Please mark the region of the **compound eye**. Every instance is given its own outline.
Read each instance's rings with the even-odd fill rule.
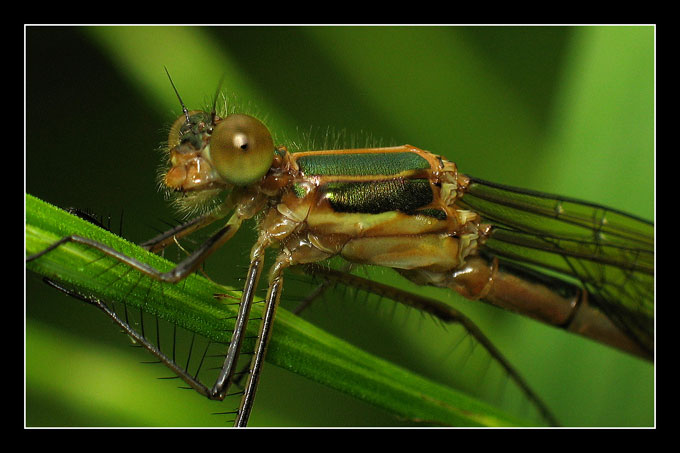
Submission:
[[[272,137],[266,126],[255,118],[248,115],[238,114],[233,114],[228,116],[214,127],[210,142],[210,160],[213,166],[224,180],[235,185],[242,186],[254,183],[267,173],[272,164],[274,157],[274,145]]]

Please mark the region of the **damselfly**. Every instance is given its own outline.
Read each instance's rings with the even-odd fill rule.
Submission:
[[[268,275],[269,289],[263,322],[236,425],[241,427],[247,423],[282,286],[282,270],[292,265],[317,262],[339,255],[351,262],[391,267],[418,284],[447,287],[473,299],[481,299],[592,337],[651,360],[653,353],[653,224],[598,205],[493,184],[460,174],[453,162],[411,146],[385,148],[318,151],[291,154],[284,146],[275,146],[267,127],[251,116],[234,114],[223,117],[215,112],[188,111],[182,103],[183,111],[171,130],[168,144],[170,168],[163,174],[163,184],[182,196],[176,201],[187,208],[222,197],[206,213],[143,244],[151,250],[162,250],[166,245],[213,222],[229,219],[223,227],[170,272],[161,272],[108,247],[85,238],[69,236],[29,258],[35,260],[66,242],[80,242],[122,262],[154,279],[175,283],[193,272],[207,256],[231,238],[245,219],[260,216],[259,235],[253,250],[236,326],[220,376],[212,387],[196,380],[163,354],[157,354],[193,388],[210,398],[222,399],[233,378],[254,293],[263,266],[265,249],[277,244],[280,252]],[[428,301],[399,291],[393,297],[421,307]],[[329,273],[324,277],[371,287],[370,282],[352,280],[352,276]],[[544,411],[540,399],[527,388],[527,395]],[[568,276],[566,280],[555,277],[555,273]]]

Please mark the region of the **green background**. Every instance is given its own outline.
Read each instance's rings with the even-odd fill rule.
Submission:
[[[384,145],[408,143],[448,157],[465,173],[493,181],[595,201],[651,219],[654,215],[654,28],[648,27],[233,27],[218,28],[98,27],[91,28],[27,27],[26,32],[26,191],[61,207],[75,206],[114,217],[114,232],[123,211],[123,235],[136,242],[149,238],[174,215],[156,189],[155,176],[166,128],[180,112],[162,67],[167,66],[188,108],[204,107],[224,75],[224,92],[235,93],[248,109],[266,114],[267,123],[280,141],[293,140],[310,129],[322,138],[328,126],[351,135],[379,137]],[[224,419],[210,413],[233,409],[177,388],[177,382],[153,379],[167,374],[163,369],[138,363],[149,358],[131,347],[102,314],[45,286],[35,275],[26,275],[26,424],[54,426],[190,426],[225,425]],[[566,426],[648,426],[654,424],[654,370],[651,365],[594,343],[429,287],[419,291],[450,302],[470,315],[518,368]],[[426,318],[349,297],[333,297],[314,306],[302,316],[363,348],[422,373],[443,379],[457,371],[440,358],[451,341],[448,333]],[[405,423],[379,410],[269,365],[265,370],[250,424],[264,426],[385,426]],[[235,262],[245,264],[254,233],[247,228],[208,262],[208,273],[217,281],[234,282]],[[283,306],[293,307],[305,290],[291,287]],[[405,288],[414,288],[388,271],[377,277]]]

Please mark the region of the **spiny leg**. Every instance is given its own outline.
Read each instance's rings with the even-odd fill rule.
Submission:
[[[546,421],[555,426],[560,425],[547,406],[529,386],[519,373],[495,346],[472,321],[459,311],[438,300],[427,298],[352,274],[333,269],[314,267],[309,266],[307,271],[322,276],[330,282],[335,282],[354,287],[395,301],[428,313],[447,323],[459,323],[472,337],[476,339],[501,366],[521,389],[530,401],[531,400]]]
[[[157,346],[148,341],[144,335],[140,333],[129,324],[127,320],[123,320],[101,300],[84,294],[76,290],[67,288],[56,282],[48,278],[44,278],[45,283],[61,291],[70,296],[85,302],[94,306],[101,310],[131,338],[138,344],[148,351],[178,376],[188,385],[199,393],[210,398],[210,389],[175,362],[174,357],[170,358],[163,353]]]
[[[234,208],[234,202],[230,196],[224,203],[206,214],[196,217],[186,222],[176,226],[138,245],[154,253],[162,250],[177,240],[209,225],[214,222],[223,218]]]
[[[328,279],[324,279],[292,310],[292,313],[299,315],[311,305],[315,301],[321,297],[329,288],[333,284],[332,280]],[[349,273],[352,268],[352,264],[348,262],[339,270],[342,272]],[[313,274],[315,272],[309,272]]]
[[[245,387],[243,396],[234,425],[236,427],[245,427],[247,425],[252,408],[269,341],[271,337],[272,329],[276,311],[280,298],[283,285],[283,269],[289,265],[289,257],[284,252],[280,255],[276,262],[272,267],[269,278],[269,286],[257,341],[255,347],[255,352],[250,365],[250,371]]]
[[[56,282],[46,278],[45,282],[51,286],[75,298],[86,302],[100,309],[121,328],[124,332],[158,359],[193,389],[210,399],[223,400],[226,395],[234,374],[234,370],[238,360],[245,334],[250,311],[265,257],[261,255],[255,257],[251,263],[243,293],[242,299],[227,353],[221,371],[211,389],[198,380],[198,373],[194,377],[188,372],[188,368],[177,364],[174,358],[174,346],[173,350],[173,358],[168,357],[155,345],[147,340],[143,332],[141,333],[131,326],[128,321],[122,319],[101,300],[81,293],[76,290],[67,288]],[[250,396],[245,406],[249,411],[252,406],[252,400],[257,383],[257,379],[247,386]],[[239,417],[240,422],[239,426],[246,426],[247,417]],[[257,370],[257,377],[262,364],[255,364],[253,369]],[[273,313],[266,322],[271,323]],[[239,409],[239,414],[243,413]]]
[[[148,276],[160,281],[174,283],[181,280],[194,272],[209,255],[229,240],[237,232],[242,220],[239,216],[234,215],[225,226],[215,233],[191,254],[169,271],[161,272],[145,263],[130,257],[106,245],[93,240],[76,235],[67,236],[57,241],[41,251],[26,258],[27,262],[35,260],[66,243],[73,242],[89,246],[131,267]]]
[[[169,229],[146,241],[139,244],[140,247],[144,248],[153,253],[159,252],[177,240],[194,232],[210,224],[219,218],[211,214],[207,214],[195,218]]]
[[[126,322],[120,319],[101,301],[61,286],[53,281],[49,284],[74,297],[96,306],[104,312],[127,333],[141,344],[193,388],[208,398],[221,400],[225,397],[233,372],[234,366],[238,358],[253,298],[263,263],[264,252],[261,256],[252,260],[229,349],[220,374],[213,387],[209,389],[189,374],[144,338],[143,332],[139,333]],[[208,255],[225,243],[235,234],[242,220],[236,213],[224,227],[214,234],[197,249],[168,272],[161,272],[145,263],[129,257],[106,245],[90,239],[75,235],[65,237],[37,253],[27,257],[27,261],[36,260],[65,243],[72,242],[83,244],[100,251],[113,258],[144,274],[162,282],[176,283],[192,273]],[[173,240],[181,227],[160,235],[169,240]],[[192,222],[183,225],[195,226]]]
[[[221,370],[211,391],[211,398],[216,399],[223,399],[232,381],[235,369],[241,350],[242,345],[246,332],[247,325],[254,296],[262,269],[264,258],[264,254],[254,257],[251,261],[234,328],[228,350]]]

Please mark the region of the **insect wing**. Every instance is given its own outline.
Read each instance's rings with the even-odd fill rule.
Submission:
[[[471,178],[471,183],[461,201],[462,205],[479,213],[485,221],[493,225],[493,233],[484,246],[486,251],[503,258],[529,265],[543,271],[547,269],[578,280],[590,294],[589,300],[648,351],[654,351],[654,227],[652,223],[610,208],[569,198],[520,189]]]

